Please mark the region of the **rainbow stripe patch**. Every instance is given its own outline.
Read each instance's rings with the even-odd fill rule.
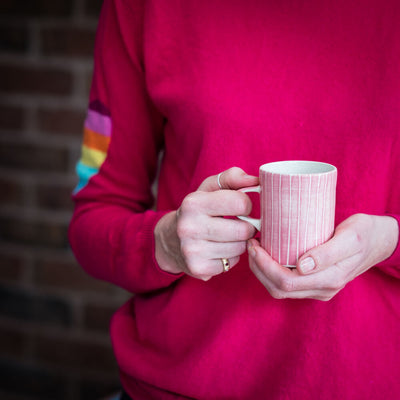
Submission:
[[[81,158],[78,162],[76,168],[76,172],[79,178],[79,182],[73,193],[76,193],[82,189],[93,175],[97,174],[106,157],[110,142],[112,129],[112,125],[109,111],[103,104],[98,101],[90,103],[86,119],[84,125],[84,131]]]

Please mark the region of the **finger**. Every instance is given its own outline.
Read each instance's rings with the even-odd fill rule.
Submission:
[[[249,254],[250,268],[256,276],[274,298],[279,299],[291,298],[295,299],[306,298],[321,300],[325,301],[329,300],[339,291],[344,287],[344,281],[340,276],[336,268],[328,268],[318,273],[304,276],[300,274],[296,269],[290,269],[282,266],[272,259],[265,250],[261,248],[256,240],[252,239],[249,243]]]
[[[232,242],[228,243],[214,242],[208,242],[207,246],[205,246],[205,252],[207,248],[207,253],[211,259],[218,258],[231,258],[236,257],[242,255],[246,251],[247,243],[245,240],[240,242]]]
[[[212,261],[215,261],[217,265],[217,270],[220,269],[220,272],[218,273],[222,273],[227,272],[238,264],[240,260],[240,256],[237,256],[233,257],[228,257],[230,258],[224,257],[228,259],[229,267],[230,268],[226,271],[224,268],[224,265],[221,258]]]
[[[192,240],[184,240],[181,245],[182,252],[187,265],[191,266],[191,265],[195,266],[206,265],[211,259],[231,258],[238,257],[246,251],[246,241],[241,242],[221,243],[216,242]]]
[[[314,273],[333,265],[337,265],[345,260],[354,256],[360,251],[360,249],[357,237],[352,230],[341,230],[339,229],[331,239],[323,244],[316,247],[308,251],[298,260],[297,269],[301,274],[307,274]]]
[[[258,177],[249,175],[240,168],[236,167],[233,167],[229,169],[224,171],[220,174],[211,176],[204,180],[202,184],[199,186],[198,190],[210,192],[211,191],[216,191],[221,189],[231,190],[236,190],[245,187],[256,185],[260,182]],[[219,180],[221,187],[219,187],[218,182],[218,175],[219,175]]]
[[[272,258],[259,244],[257,240],[253,239],[248,241],[249,264],[252,271],[270,292],[281,288],[285,291],[292,291],[291,281],[292,275],[292,271],[288,268],[282,266],[274,260]]]
[[[222,191],[208,192],[198,191],[190,194],[183,199],[179,212],[179,216],[182,217],[186,215],[230,216],[249,215],[252,208],[252,204],[250,198],[244,193],[236,191],[220,190]]]
[[[192,238],[217,242],[231,242],[246,241],[254,236],[256,229],[250,224],[240,220],[223,218],[221,217],[211,217],[206,220],[206,223],[193,223]]]
[[[207,280],[214,276],[218,275],[225,272],[223,263],[222,258],[218,258],[209,260],[188,265],[186,273],[191,276],[198,279]],[[229,270],[236,266],[240,260],[240,256],[228,258],[229,266]]]
[[[286,286],[286,289],[290,288],[291,290],[281,290],[280,294],[281,298],[294,298],[298,299],[303,298],[315,299],[325,301],[332,299],[338,292],[342,290],[349,280],[345,276],[345,272],[335,265],[321,270],[316,273],[305,275],[301,275],[296,269],[292,269],[293,275],[291,283]]]

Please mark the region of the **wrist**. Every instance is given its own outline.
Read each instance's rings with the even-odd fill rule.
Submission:
[[[165,215],[159,220],[154,229],[155,245],[155,257],[160,269],[166,272],[174,274],[182,273],[182,269],[179,266],[177,261],[176,252],[179,246],[179,240],[176,233],[176,210]]]
[[[382,234],[381,238],[382,238],[381,244],[382,248],[382,261],[390,257],[396,249],[399,241],[399,226],[398,221],[394,218],[390,216],[377,216],[375,221],[379,224],[377,228]]]

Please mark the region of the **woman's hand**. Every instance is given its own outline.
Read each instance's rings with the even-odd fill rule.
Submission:
[[[391,255],[395,249],[398,241],[399,231],[398,223],[394,218],[386,216],[375,216],[363,214],[356,214],[341,223],[336,229],[333,237],[327,242],[308,251],[299,259],[296,269],[289,269],[280,265],[271,258],[255,239],[250,240],[248,246],[250,267],[256,276],[274,298],[308,298],[328,301],[341,290],[348,282]]]
[[[225,171],[220,176],[219,183],[217,175],[207,178],[200,186],[197,191],[186,196],[178,210],[165,215],[158,223],[155,228],[155,255],[160,268],[171,273],[179,273],[183,272],[196,278],[207,280],[223,271],[222,257],[228,259],[231,268],[238,263],[240,257],[246,250],[246,242],[255,234],[255,228],[248,223],[240,220],[223,218],[223,216],[249,215],[252,207],[250,200],[246,194],[236,191],[237,189],[258,184],[258,177],[248,175],[242,170],[236,167]]]

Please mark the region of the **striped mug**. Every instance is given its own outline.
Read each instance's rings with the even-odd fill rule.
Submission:
[[[308,250],[330,239],[334,230],[337,170],[334,166],[326,163],[311,161],[282,161],[265,164],[260,167],[260,186],[240,189],[244,192],[260,192],[261,212],[261,218],[257,219],[243,216],[238,217],[255,226],[261,233],[261,246],[280,264],[287,267],[295,267],[298,259]]]

